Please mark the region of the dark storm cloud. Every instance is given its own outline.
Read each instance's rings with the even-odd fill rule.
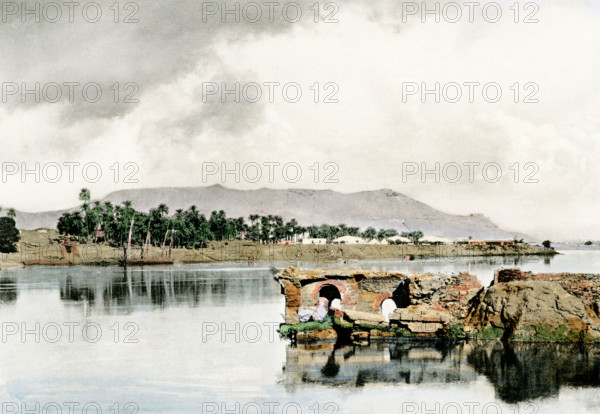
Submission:
[[[295,25],[283,19],[281,9],[286,2],[281,2],[273,14],[273,22],[265,15],[256,23],[249,22],[243,16],[238,24],[230,14],[226,23],[221,23],[221,0],[209,6],[198,1],[185,0],[181,1],[136,1],[140,9],[132,16],[138,23],[122,23],[123,19],[133,12],[133,8],[120,11],[120,23],[114,23],[114,11],[109,8],[113,2],[102,3],[103,16],[98,23],[90,23],[83,19],[83,11],[76,7],[71,24],[67,6],[63,7],[63,17],[56,23],[47,23],[42,9],[40,23],[35,23],[35,15],[25,15],[27,23],[22,23],[20,11],[23,3],[30,10],[34,10],[37,1],[18,2],[17,15],[3,14],[6,23],[0,23],[0,46],[3,57],[0,67],[0,76],[4,82],[26,83],[29,88],[37,81],[43,86],[50,82],[78,82],[82,85],[75,88],[75,103],[63,106],[62,121],[66,125],[83,121],[89,118],[109,118],[125,115],[136,108],[134,104],[122,102],[126,94],[134,89],[124,90],[124,84],[129,82],[139,86],[139,91],[133,98],[143,99],[145,93],[166,82],[170,82],[195,68],[200,61],[207,70],[220,65],[212,49],[216,41],[233,40],[249,35],[260,36],[276,34],[291,30]],[[82,86],[89,82],[95,82],[101,86],[103,95],[99,102],[91,104],[81,98]],[[34,98],[28,96],[23,104],[17,95],[1,105],[7,110],[37,106]],[[234,10],[236,2],[241,11],[247,2],[227,1],[228,8]],[[115,104],[114,82],[120,82],[120,96]],[[217,116],[218,107],[212,107],[209,116]],[[246,16],[253,18],[253,9],[247,9]],[[189,128],[196,130],[199,124],[195,125]],[[223,106],[226,113],[231,111]],[[217,5],[216,13],[212,5]],[[62,91],[66,97],[66,87]],[[306,14],[308,5],[304,5]]]

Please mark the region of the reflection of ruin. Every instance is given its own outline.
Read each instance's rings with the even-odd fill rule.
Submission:
[[[411,384],[468,382],[476,379],[476,372],[467,366],[463,353],[465,352],[463,345],[454,346],[446,345],[437,347],[431,343],[398,341],[390,343],[374,342],[367,346],[345,346],[337,348],[333,344],[311,345],[294,347],[289,345],[286,352],[285,383],[291,389],[302,383],[320,383],[332,385],[360,386],[371,383],[402,383]]]
[[[591,345],[524,343],[507,345],[497,341],[445,345],[441,342],[404,341],[372,342],[367,346],[350,346],[336,347],[334,343],[292,346],[288,345],[286,352],[286,361],[283,373],[283,382],[288,389],[292,390],[304,383],[316,383],[354,387],[369,384],[398,384],[461,383],[475,381],[478,375],[484,374],[495,389],[497,396],[505,402],[514,403],[538,398],[558,395],[561,386],[600,386],[600,345]]]
[[[583,387],[600,385],[600,345],[580,345],[560,343],[524,343],[504,344],[500,342],[492,342],[474,348],[468,353],[467,361],[480,373],[485,375],[494,386],[498,397],[505,401],[513,403],[528,399],[558,395],[560,387],[565,385]]]

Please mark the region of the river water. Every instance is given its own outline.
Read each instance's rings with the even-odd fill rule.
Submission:
[[[334,348],[333,344],[294,347],[279,338],[274,329],[282,319],[284,300],[272,272],[286,263],[259,263],[252,265],[235,263],[199,264],[124,269],[117,267],[46,267],[5,269],[0,271],[0,400],[3,412],[76,413],[309,413],[527,413],[600,412],[600,347],[592,346],[541,344],[508,347],[498,343],[442,345],[433,343],[396,342]],[[537,272],[596,272],[600,267],[600,251],[568,251],[551,259],[465,258],[451,261],[436,259],[409,261],[392,260],[359,262],[351,265],[413,273],[471,271],[487,285],[499,267],[516,267]],[[301,267],[324,265],[300,263]]]

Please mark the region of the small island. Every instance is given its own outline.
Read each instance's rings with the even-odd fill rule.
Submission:
[[[534,274],[516,269],[499,270],[489,287],[484,288],[475,276],[465,273],[448,275],[430,274],[408,276],[398,273],[351,268],[307,270],[303,271],[291,265],[276,276],[286,298],[285,323],[280,326],[281,335],[300,342],[327,341],[358,342],[384,338],[447,339],[453,340],[488,339],[511,341],[551,341],[600,342],[600,274]]]

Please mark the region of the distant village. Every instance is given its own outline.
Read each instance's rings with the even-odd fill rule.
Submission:
[[[350,245],[361,244],[377,245],[400,244],[414,244],[415,240],[404,236],[394,236],[381,239],[376,238],[368,239],[361,237],[346,235],[334,239],[330,241],[325,238],[309,238],[311,237],[300,238],[298,242],[302,244],[315,244],[319,245],[326,244],[346,244]],[[417,243],[431,245],[454,244],[461,244],[473,246],[481,246],[485,245],[494,246],[510,246],[515,245],[521,241],[515,240],[483,240],[461,239],[449,238],[433,236],[423,236],[418,239]],[[291,244],[293,241],[283,240],[277,244]]]

